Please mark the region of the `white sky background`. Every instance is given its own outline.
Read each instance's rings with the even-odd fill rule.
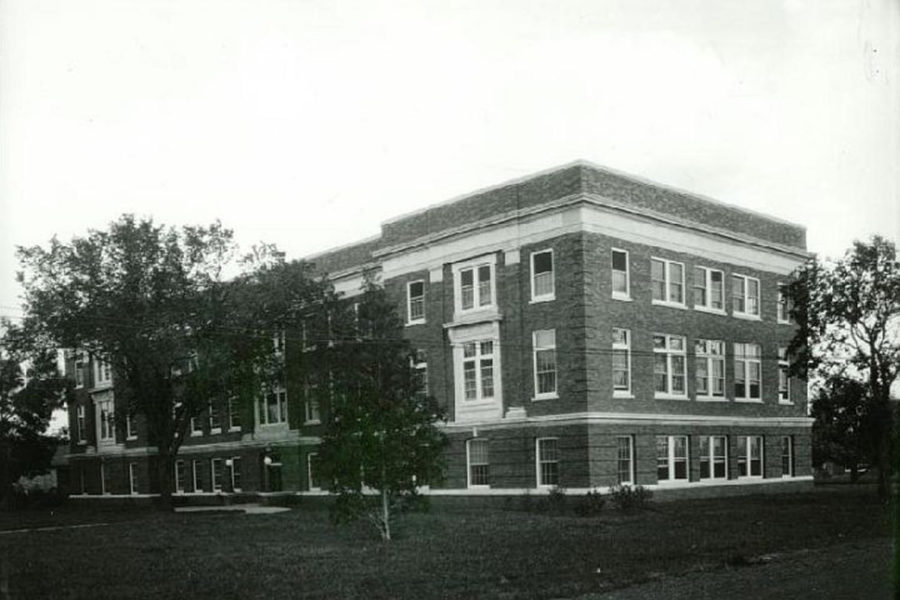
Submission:
[[[782,2],[764,1],[602,1],[348,2],[200,1],[161,2],[0,0],[0,315],[18,315],[14,244],[45,244],[55,234],[66,240],[130,211],[169,224],[206,224],[219,217],[245,246],[260,240],[276,243],[294,258],[377,234],[382,220],[482,187],[581,158],[808,226],[808,248],[824,255],[839,255],[853,240],[879,232],[896,240],[900,231],[898,111],[900,4],[891,0]]]

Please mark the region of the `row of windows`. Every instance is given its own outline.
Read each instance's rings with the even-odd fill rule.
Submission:
[[[738,478],[764,478],[764,436],[737,436],[736,441],[737,452],[733,457],[729,456],[729,438],[723,435],[699,436],[699,456],[697,457],[700,481],[728,480],[729,476],[730,459],[736,460]],[[657,479],[659,483],[689,481],[689,436],[655,436]],[[541,487],[559,486],[560,455],[558,438],[536,438],[535,443],[535,473],[537,485]],[[466,441],[467,467],[467,485],[474,488],[491,486],[490,455],[490,440],[486,438],[476,438]],[[634,435],[616,436],[616,481],[620,484],[632,484],[636,482],[635,467],[636,461]],[[794,475],[794,453],[792,436],[779,436],[781,477],[790,477]]]
[[[652,299],[654,303],[686,307],[689,292],[695,309],[725,314],[726,308],[725,274],[722,270],[701,266],[693,267],[692,289],[686,289],[686,269],[684,263],[667,259],[652,257],[651,262],[651,279]],[[484,263],[465,264],[454,268],[454,284],[457,301],[456,309],[462,312],[490,306],[495,302],[494,262],[486,258]],[[761,287],[759,278],[733,273],[730,278],[731,282],[730,303],[733,315],[760,319]],[[541,302],[555,299],[554,263],[553,251],[549,249],[531,253],[530,258],[531,279],[531,302]],[[626,250],[611,249],[612,297],[620,299],[631,300],[629,254]],[[426,287],[424,279],[407,283],[407,323],[412,324],[424,323],[426,318],[425,299]],[[790,308],[785,286],[780,285],[777,294],[777,321],[788,323]]]

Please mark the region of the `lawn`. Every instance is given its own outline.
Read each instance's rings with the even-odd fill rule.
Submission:
[[[267,516],[236,513],[158,514],[148,510],[107,511],[64,508],[53,513],[0,514],[0,530],[81,523],[108,523],[102,526],[0,535],[0,596],[6,578],[12,598],[268,598],[558,598],[611,589],[645,580],[697,571],[741,567],[759,556],[889,536],[886,514],[869,488],[844,488],[839,491],[658,503],[640,514],[625,517],[608,506],[600,517],[530,513],[496,509],[435,509],[427,514],[406,515],[398,524],[395,541],[382,544],[365,524],[336,528],[329,524],[325,510],[304,508]]]

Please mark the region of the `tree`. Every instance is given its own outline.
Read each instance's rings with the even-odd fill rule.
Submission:
[[[349,308],[336,320],[333,335],[341,341],[312,356],[320,364],[309,373],[329,374],[329,381],[319,382],[315,389],[328,391],[328,419],[319,449],[321,476],[338,496],[332,514],[334,521],[341,522],[366,517],[375,525],[383,540],[390,540],[392,515],[422,499],[417,492],[418,486],[439,482],[443,471],[442,453],[447,439],[435,425],[445,417],[434,401],[423,393],[424,382],[413,367],[415,355],[409,343],[402,335],[403,327],[394,307],[381,288],[368,284],[354,314],[348,315]]]
[[[245,260],[239,262],[231,231],[216,223],[206,227],[167,227],[126,214],[104,231],[93,230],[65,245],[54,238],[48,247],[19,248],[18,255],[24,270],[19,276],[25,290],[25,326],[49,347],[78,349],[112,363],[118,409],[144,415],[150,440],[156,449],[162,508],[170,508],[174,481],[174,463],[192,418],[198,417],[212,400],[227,401],[237,396],[245,401],[258,395],[262,386],[278,377],[281,366],[273,357],[273,337],[302,305],[314,304],[327,288],[312,278],[308,265],[284,263],[272,247],[263,246]],[[229,269],[238,273],[226,279]]]
[[[877,425],[874,421],[872,411],[872,404],[867,386],[858,380],[840,376],[834,376],[829,378],[819,390],[812,403],[812,415],[814,419],[812,444],[814,465],[819,466],[828,460],[850,469],[852,481],[856,481],[859,474],[859,464],[872,464],[877,462],[877,444],[875,444]]]
[[[801,271],[791,290],[794,306],[791,313],[800,326],[789,350],[798,358],[797,369],[804,376],[809,372],[823,377],[837,373],[858,379],[866,387],[865,404],[873,426],[870,435],[873,439],[879,472],[878,487],[881,498],[887,500],[890,490],[894,436],[893,413],[890,402],[890,389],[900,370],[900,271],[895,244],[876,235],[868,242],[856,241],[842,259],[829,263],[813,259]]]

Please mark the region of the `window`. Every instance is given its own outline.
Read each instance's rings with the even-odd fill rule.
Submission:
[[[417,378],[418,394],[421,397],[427,397],[428,393],[428,381],[427,358],[426,350],[417,350],[413,358],[412,367],[414,370]]]
[[[126,439],[131,440],[137,439],[137,432],[135,420],[135,416],[130,410],[126,412],[125,416],[126,430]]]
[[[407,320],[409,324],[425,322],[425,285],[424,281],[421,280],[408,283],[407,290],[407,294],[408,302],[407,306],[408,312],[408,318]]]
[[[273,335],[273,350],[276,355],[283,355],[285,348],[285,332],[282,328]]]
[[[76,409],[76,424],[77,438],[80,443],[86,442],[85,428],[86,418],[86,410],[84,404],[79,404]]]
[[[202,436],[203,434],[202,424],[199,418],[191,417],[190,422],[190,436]]]
[[[283,388],[277,388],[269,391],[259,398],[258,405],[258,411],[259,423],[262,425],[272,425],[276,424],[287,423],[287,405],[286,390]]]
[[[618,484],[634,484],[634,445],[632,436],[619,436],[616,438],[617,444],[617,480]]]
[[[653,336],[654,350],[654,376],[656,397],[686,397],[686,377],[685,338],[681,336],[657,334]]]
[[[219,458],[213,458],[211,461],[211,471],[212,491],[222,491],[223,460]]]
[[[612,294],[614,297],[628,299],[630,295],[630,281],[628,265],[628,252],[624,250],[612,249],[611,254],[612,280]]]
[[[75,387],[80,388],[85,385],[85,372],[87,361],[83,352],[76,352],[75,357],[74,365]]]
[[[793,440],[791,436],[781,436],[781,473],[782,477],[792,477],[794,473],[793,464]]]
[[[694,308],[703,308],[718,311],[724,311],[724,275],[722,271],[699,266],[694,266],[694,279],[693,298]]]
[[[216,403],[211,399],[208,403],[208,417],[210,432],[212,434],[221,433],[221,423],[220,412]]]
[[[687,436],[656,436],[657,454],[657,475],[659,482],[674,481],[688,481],[688,463]]]
[[[735,400],[761,400],[761,353],[759,344],[737,343],[734,345],[735,351]]]
[[[494,341],[481,341],[479,342],[468,342],[463,344],[463,368],[464,400],[469,401],[490,400],[494,399]]]
[[[759,317],[760,291],[760,285],[758,279],[741,275],[732,274],[732,304],[733,312],[738,315],[753,316]]]
[[[553,300],[555,296],[553,250],[544,250],[546,251],[536,252],[531,254],[531,270],[532,274],[531,287],[531,297],[533,301]]]
[[[778,284],[777,301],[777,321],[780,323],[790,323],[790,312],[792,307],[791,304],[789,292],[789,286],[782,284]]]
[[[137,467],[136,463],[129,463],[129,493],[133,495],[138,493],[139,490],[138,485],[138,478]]]
[[[494,258],[490,257],[477,261],[466,263],[454,268],[456,287],[456,306],[458,311],[465,311],[492,306],[494,302]]]
[[[535,398],[557,398],[557,368],[556,353],[555,330],[539,330],[533,332],[533,346],[535,377]]]
[[[114,404],[112,399],[97,400],[98,428],[98,442],[115,442],[114,411]]]
[[[618,328],[613,328],[612,354],[613,376],[613,385],[614,395],[629,395],[631,391],[631,366],[630,343],[630,330]]]
[[[684,305],[684,267],[683,263],[654,258],[651,261],[652,296],[654,302],[677,304]]]
[[[229,429],[231,431],[239,431],[241,428],[241,418],[239,401],[237,397],[232,397],[227,401]]]
[[[241,480],[241,457],[232,457],[229,462],[230,462],[231,490],[234,491],[241,491],[242,487]]]
[[[724,436],[704,436],[700,438],[700,479],[727,479],[728,475],[727,464],[727,438]]]
[[[738,469],[740,477],[763,477],[762,467],[763,461],[763,440],[762,436],[743,436],[739,438],[738,459]]]
[[[778,347],[778,354],[779,387],[778,392],[779,403],[787,404],[791,404],[790,385],[790,364],[787,355],[787,349],[784,347]]]
[[[192,478],[193,488],[194,492],[203,492],[202,469],[201,460],[192,460]]]
[[[176,493],[184,493],[185,489],[186,477],[185,465],[183,460],[179,460],[175,462],[175,489]]]
[[[315,388],[310,388],[310,392],[307,396],[305,406],[305,422],[309,424],[316,424],[321,422],[321,417],[319,401],[315,394]]]
[[[307,455],[308,490],[315,491],[321,490],[321,482],[319,474],[320,473],[319,460],[319,455],[316,453],[311,453]]]
[[[559,467],[558,440],[555,438],[540,438],[536,440],[537,454],[537,482],[538,486],[555,486],[559,485]]]
[[[489,486],[489,443],[487,439],[469,439],[467,443],[468,487]]]
[[[100,474],[101,494],[108,494],[109,492],[107,489],[106,482],[105,469],[105,465],[102,461],[99,466]]]
[[[697,339],[695,343],[696,365],[696,392],[698,398],[717,398],[724,399],[725,395],[725,345],[724,341]]]
[[[112,377],[111,370],[111,366],[108,362],[97,359],[94,359],[94,378],[95,376],[94,386],[97,387],[111,383]]]

